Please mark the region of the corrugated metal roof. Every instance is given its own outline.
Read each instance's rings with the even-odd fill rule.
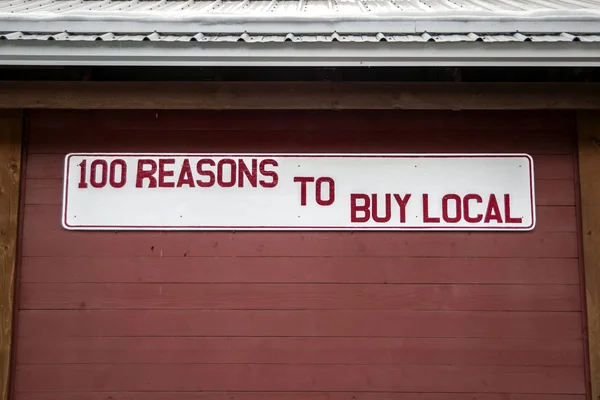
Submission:
[[[433,35],[426,33],[419,35],[397,35],[380,33],[371,35],[363,34],[340,34],[336,33],[316,35],[301,34],[297,35],[291,33],[278,35],[251,34],[247,33],[220,35],[198,33],[194,35],[178,35],[160,34],[156,32],[138,35],[116,34],[112,32],[92,34],[71,34],[66,32],[46,33],[0,32],[0,40],[65,41],[82,41],[89,42],[96,41],[115,42],[122,41],[139,42],[143,41],[158,42],[201,42],[208,43],[212,42],[231,43],[239,42],[252,43],[281,43],[285,42],[304,43],[320,43],[339,42],[356,43],[383,42],[418,43],[433,42],[437,43],[456,42],[495,42],[499,43],[514,42],[600,42],[600,35],[580,35],[565,33],[542,35],[533,34],[529,35],[519,33],[491,35],[469,34],[447,34]]]
[[[37,14],[43,13],[62,14],[116,13],[123,16],[130,15],[159,15],[163,18],[169,16],[191,17],[199,15],[239,15],[250,16],[263,15],[273,19],[279,16],[306,16],[312,18],[336,15],[357,16],[368,14],[381,15],[388,15],[396,13],[408,14],[457,13],[496,13],[515,14],[527,12],[548,11],[599,10],[600,3],[596,0],[412,0],[19,0],[0,0],[0,13]]]
[[[239,35],[246,34],[258,37],[274,35],[273,40],[280,40],[280,36],[290,34],[302,37],[296,41],[320,41],[335,40],[335,34],[346,36],[344,40],[367,41],[388,40],[374,37],[380,34],[388,36],[390,41],[421,41],[424,34],[439,34],[437,41],[464,41],[477,40],[502,41],[519,40],[517,33],[536,35],[531,41],[562,41],[561,34],[600,34],[600,0],[0,0],[0,26],[3,31],[37,33],[55,36],[67,31],[73,41],[76,34],[84,34],[80,40],[88,40],[88,34],[100,36],[110,33],[123,37],[129,35],[146,37],[153,32],[159,32],[163,40],[178,40],[182,36],[197,36],[200,32],[213,40],[223,40],[223,35],[230,35],[247,42],[253,40]]]
[[[72,65],[226,65],[443,65],[600,65],[600,0],[0,0],[0,40],[0,63],[15,65],[53,64]]]

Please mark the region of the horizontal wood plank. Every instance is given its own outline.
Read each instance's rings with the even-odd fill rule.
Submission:
[[[30,137],[29,152],[33,154],[62,154],[74,152],[178,152],[230,153],[235,152],[275,153],[280,152],[309,153],[464,153],[496,153],[511,152],[556,155],[572,154],[573,148],[572,139],[562,131],[550,132],[544,130],[526,131],[520,130],[515,126],[509,131],[502,129],[487,132],[470,128],[455,130],[444,128],[426,131],[424,135],[414,136],[415,130],[403,131],[390,130],[386,131],[344,131],[340,130],[324,131],[257,131],[248,129],[231,131],[169,131],[170,140],[164,140],[164,131],[149,131],[98,130],[91,127],[72,131],[54,130],[40,130]]]
[[[62,310],[72,309],[109,310],[129,309],[152,310],[182,309],[199,310],[387,310],[466,311],[581,311],[580,288],[575,285],[505,285],[353,284],[349,285],[327,284],[213,284],[118,283],[108,284],[80,283],[75,284],[57,283],[23,283],[21,289],[21,309]]]
[[[576,232],[578,228],[576,209],[572,206],[538,206],[536,209],[536,225],[535,229],[540,231],[555,232]]]
[[[499,83],[373,82],[92,82],[23,82],[0,82],[0,108],[83,109],[191,109],[195,110],[208,109],[214,110],[231,109],[251,110],[330,109],[405,109],[450,110],[470,109],[483,110],[600,109],[600,97],[597,83]]]
[[[535,182],[536,206],[573,206],[576,204],[575,185],[573,181],[565,180],[540,180]]]
[[[16,392],[15,400],[155,400],[463,400],[467,399],[480,400],[586,400],[586,395],[536,394],[512,394],[507,398],[507,394],[469,393],[399,393],[395,392],[377,393],[353,392],[208,392],[204,391],[198,392],[168,392],[163,391],[159,392]]]
[[[82,336],[292,336],[379,337],[476,337],[499,338],[562,338],[577,339],[581,337],[581,312],[505,312],[483,311],[405,311],[287,310],[283,311],[229,310],[206,311],[192,310],[69,310],[60,311],[20,310],[19,337]]]
[[[577,232],[577,219],[575,213],[575,207],[567,206],[540,206],[536,208],[536,226],[534,230],[544,232]],[[33,231],[44,231],[63,230],[60,220],[62,213],[62,206],[55,204],[26,204],[24,207],[27,217],[24,222],[24,227],[28,232]]]
[[[566,155],[533,155],[534,163],[534,175],[536,180],[575,180],[575,167],[576,165],[572,154],[568,154]]]
[[[218,283],[234,282],[247,283],[443,283],[516,284],[579,284],[579,273],[578,260],[574,258],[451,258],[444,257],[406,258],[376,257],[213,257],[116,257],[112,256],[99,258],[84,256],[80,257],[23,257],[21,268],[21,282],[105,282]]]
[[[31,111],[32,120],[31,127],[32,131],[45,130],[80,131],[82,126],[106,131],[117,130],[143,131],[148,130],[171,131],[199,130],[216,131],[245,130],[250,127],[258,131],[333,131],[337,130],[380,131],[387,131],[391,128],[398,131],[431,130],[472,130],[473,125],[477,126],[477,130],[518,129],[531,131],[564,132],[571,129],[574,115],[567,111],[530,110],[500,111],[435,111],[435,118],[431,118],[432,111],[400,110],[354,110],[350,111],[338,110],[237,110],[233,111],[135,110],[51,110],[37,109]]]
[[[339,233],[323,232],[213,232],[199,231],[191,235],[187,232],[138,232],[124,231],[112,233],[56,230],[52,231],[27,229],[23,239],[23,256],[105,256],[185,257],[190,256],[340,256],[351,257],[396,256],[419,257],[550,257],[571,258],[577,257],[577,237],[575,233],[564,232],[541,232],[535,231],[514,233],[500,232],[454,232],[442,234],[429,232],[343,232]]]
[[[24,205],[55,205],[62,206],[63,202],[63,193],[62,180],[56,179],[36,179],[32,178],[25,181]]]
[[[331,365],[293,365],[237,364],[233,365],[213,364],[53,364],[28,364],[19,366],[16,384],[16,390],[60,390],[86,391],[105,390],[109,391],[130,390],[211,390],[250,391],[254,390],[297,391],[393,391],[473,392],[494,393],[501,391],[539,393],[585,394],[585,386],[581,367],[457,366],[393,366]]]
[[[135,338],[117,337],[52,337],[35,339],[24,337],[19,340],[17,359],[19,364],[107,363],[114,364],[131,363],[148,364],[171,363],[242,363],[318,364],[387,365],[471,365],[504,366],[511,365],[530,366],[583,366],[583,341],[579,339],[513,339],[381,338],[259,338],[229,337],[225,338],[207,337],[139,337]]]

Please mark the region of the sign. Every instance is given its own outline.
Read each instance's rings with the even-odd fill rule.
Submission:
[[[72,230],[532,230],[535,224],[533,163],[530,156],[518,154],[139,154],[68,154],[65,160],[63,227]]]

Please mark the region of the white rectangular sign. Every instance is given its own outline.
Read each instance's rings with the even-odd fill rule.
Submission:
[[[73,230],[532,230],[535,224],[533,162],[530,156],[521,154],[101,154],[70,154],[66,156],[63,214],[63,227]]]

